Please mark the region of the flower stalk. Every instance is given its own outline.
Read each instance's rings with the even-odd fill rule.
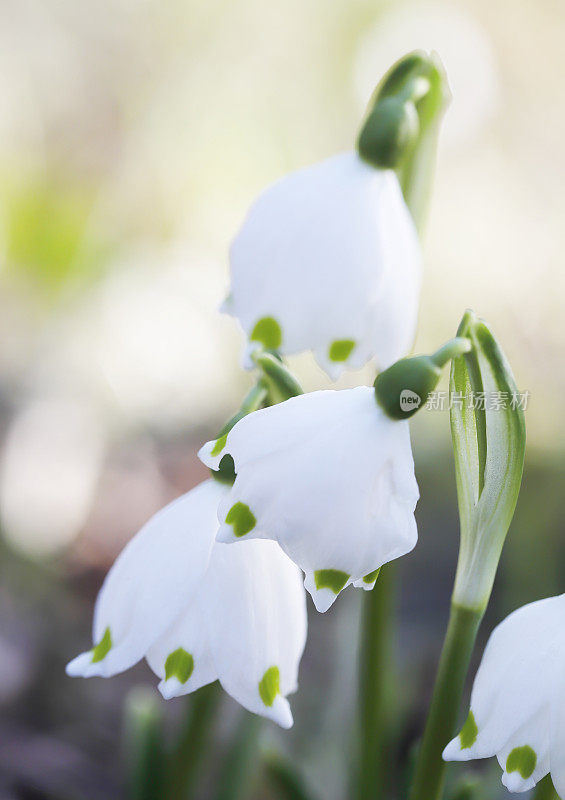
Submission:
[[[442,758],[442,753],[456,726],[465,681],[477,633],[484,611],[480,609],[468,609],[452,603],[448,625],[440,659],[433,695],[422,742],[419,753],[409,800],[438,800],[441,796],[444,781],[445,765]]]
[[[204,755],[210,743],[212,728],[218,708],[220,699],[220,688],[217,681],[199,689],[187,703],[187,714],[182,731],[174,749],[169,758],[166,791],[165,796],[167,800],[185,800],[192,795],[199,776],[199,769]]]
[[[391,563],[382,568],[374,588],[363,597],[359,662],[358,710],[359,717],[358,768],[355,784],[355,797],[360,800],[370,797],[377,800],[385,796],[387,781],[387,762],[388,732],[390,728],[390,685],[392,678],[390,666],[391,655],[390,650],[393,612],[394,578],[394,568]]]

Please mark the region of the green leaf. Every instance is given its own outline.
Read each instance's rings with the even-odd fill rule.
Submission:
[[[488,326],[471,312],[466,312],[457,334],[469,339],[473,346],[471,352],[453,360],[450,379],[451,407],[451,431],[455,461],[461,532],[461,545],[453,601],[467,607],[484,609],[489,597],[501,552],[514,512],[521,484],[526,441],[524,413],[519,402],[520,396],[508,362]],[[496,408],[492,397],[503,398],[505,407]]]

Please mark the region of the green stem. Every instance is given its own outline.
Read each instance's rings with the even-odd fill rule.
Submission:
[[[392,627],[391,623],[394,589],[394,567],[389,564],[382,568],[373,591],[364,592],[362,618],[359,677],[359,707],[358,770],[354,796],[360,800],[366,800],[370,797],[377,800],[385,796],[387,772],[387,732],[390,720],[389,710],[391,693],[389,684],[390,674],[390,643]]]
[[[244,800],[249,797],[259,769],[259,743],[263,719],[255,714],[244,712],[240,724],[237,728],[232,743],[224,760],[224,767],[221,773],[216,796],[216,800]]]
[[[447,342],[434,353],[431,357],[432,361],[439,367],[443,367],[451,360],[469,352],[473,348],[470,340],[464,337],[455,337]]]
[[[484,612],[479,610],[462,607],[452,602],[449,622],[442,651],[430,708],[422,742],[419,752],[409,800],[439,800],[442,794],[445,766],[442,757],[443,750],[454,734],[465,680],[478,629]]]
[[[286,800],[314,800],[309,793],[302,778],[296,771],[291,763],[284,759],[280,755],[270,754],[264,758],[264,766],[267,780],[273,788],[275,795]]]
[[[559,796],[556,791],[553,785],[552,780],[550,775],[548,775],[539,782],[533,795],[533,800],[560,800]]]
[[[192,695],[187,708],[188,712],[184,727],[174,750],[170,757],[169,764],[166,796],[167,800],[185,800],[192,794],[198,778],[203,756],[208,747],[212,725],[220,700],[220,688],[217,682],[203,687]]]
[[[130,800],[161,800],[165,770],[165,759],[162,730],[162,707],[154,692],[149,693],[145,688],[139,687],[129,693],[126,703],[125,726],[125,745],[127,768],[127,782],[126,797]]]

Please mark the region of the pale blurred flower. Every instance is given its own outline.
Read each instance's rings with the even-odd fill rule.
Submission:
[[[5,536],[18,549],[37,556],[50,554],[69,544],[84,525],[91,507],[99,476],[105,448],[106,433],[90,404],[69,398],[42,397],[30,401],[21,408],[8,430],[2,457],[0,473],[0,510]]]

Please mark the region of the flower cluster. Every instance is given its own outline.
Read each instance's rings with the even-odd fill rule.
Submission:
[[[92,649],[76,657],[66,668],[70,675],[111,677],[144,657],[160,679],[159,688],[166,698],[188,693],[216,679],[243,706],[288,727],[293,722],[286,696],[296,689],[298,668],[306,637],[305,593],[299,570],[318,610],[325,611],[348,584],[371,590],[382,565],[410,551],[418,540],[414,512],[418,497],[407,421],[390,419],[378,405],[372,388],[316,392],[274,404],[295,393],[292,379],[281,396],[267,396],[280,355],[310,349],[333,378],[346,367],[360,367],[372,357],[385,367],[407,352],[414,336],[420,287],[420,254],[416,231],[395,173],[374,163],[365,140],[360,153],[343,153],[285,178],[259,196],[231,248],[232,286],[226,308],[238,319],[248,338],[246,364],[265,370],[259,390],[221,436],[203,446],[199,454],[217,480],[209,480],[163,509],[130,542],[109,572],[96,603]]]
[[[461,545],[446,649],[436,693],[415,771],[410,800],[435,800],[441,795],[442,748],[455,729],[455,699],[490,591],[520,489],[525,443],[523,412],[529,393],[518,393],[509,365],[487,325],[467,311],[456,336],[432,354],[406,358],[415,331],[420,289],[420,253],[414,220],[423,193],[415,176],[419,141],[429,144],[430,130],[442,109],[441,75],[433,59],[416,52],[400,62],[385,78],[370,107],[354,152],[341,154],[290,175],[265,191],[252,207],[231,248],[231,291],[224,307],[238,320],[246,336],[245,366],[259,370],[257,382],[230,423],[198,452],[213,476],[157,513],[126,546],[107,576],[94,607],[93,647],[67,664],[68,675],[112,677],[145,657],[165,698],[186,694],[216,680],[244,707],[287,728],[293,724],[287,696],[297,689],[299,666],[307,636],[306,588],[319,612],[325,612],[348,585],[371,591],[383,565],[412,551],[418,539],[414,512],[420,494],[415,477],[408,418],[421,407],[434,408],[442,368],[451,360],[450,407],[461,524]],[[444,750],[443,758],[463,760],[496,754],[504,770],[503,782],[511,791],[526,791],[549,772],[565,797],[565,759],[562,755],[565,643],[560,627],[565,596],[537,602],[514,613],[493,632],[476,679],[467,723]],[[382,369],[373,386],[303,393],[281,356],[310,349],[331,378],[374,359]]]

